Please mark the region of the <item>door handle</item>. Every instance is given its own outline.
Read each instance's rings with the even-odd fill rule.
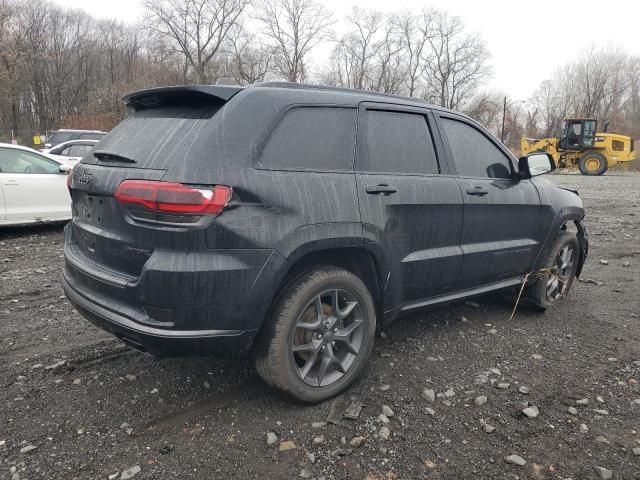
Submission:
[[[467,188],[466,193],[470,195],[483,196],[488,194],[489,192],[488,190],[480,186],[476,186],[472,188]]]
[[[365,189],[368,194],[377,194],[387,196],[398,191],[395,187],[385,184],[380,184],[375,186],[366,186]]]

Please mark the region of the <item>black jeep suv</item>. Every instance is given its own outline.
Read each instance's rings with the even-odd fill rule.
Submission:
[[[582,203],[577,194],[533,177],[555,168],[547,154],[535,153],[518,161],[481,126],[461,114],[408,99],[367,92],[270,82],[250,87],[198,86],[160,88],[129,94],[124,101],[134,111],[73,169],[69,184],[73,202],[73,221],[66,227],[64,285],[68,298],[85,317],[134,347],[160,356],[184,354],[235,354],[252,351],[260,376],[268,383],[303,401],[319,401],[340,392],[361,374],[372,348],[375,331],[402,313],[500,289],[518,288],[530,271],[524,295],[542,309],[564,298],[588,254]]]

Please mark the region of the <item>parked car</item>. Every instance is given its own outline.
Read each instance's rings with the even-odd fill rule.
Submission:
[[[542,310],[564,299],[586,258],[588,247],[582,202],[577,194],[532,176],[555,168],[548,154],[536,153],[518,160],[480,125],[464,115],[412,99],[358,91],[283,83],[269,83],[245,88],[224,86],[169,87],[132,93],[124,99],[134,112],[102,140],[100,147],[75,167],[71,177],[73,217],[65,232],[64,291],[82,315],[134,347],[161,356],[198,353],[235,354],[252,351],[259,375],[269,384],[298,399],[314,403],[337,394],[359,377],[368,361],[376,331],[402,314],[502,289],[517,288],[531,271],[525,296]]]
[[[71,140],[57,145],[54,147],[41,151],[51,158],[72,167],[76,165],[79,161],[93,149],[98,142],[98,140]]]
[[[0,143],[0,226],[17,225],[45,222],[68,221],[71,217],[71,200],[67,184],[67,178],[70,167],[29,148],[15,145]]]
[[[106,132],[95,130],[60,129],[53,132],[44,145],[45,149],[49,149],[61,143],[73,140],[101,140],[106,134]]]

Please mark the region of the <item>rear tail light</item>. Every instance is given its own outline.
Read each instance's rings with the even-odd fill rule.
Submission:
[[[115,198],[122,204],[134,207],[142,207],[151,212],[182,215],[194,215],[219,214],[226,207],[232,196],[232,188],[220,184],[209,188],[202,188],[192,187],[178,183],[137,180],[125,180],[120,184],[115,193]]]

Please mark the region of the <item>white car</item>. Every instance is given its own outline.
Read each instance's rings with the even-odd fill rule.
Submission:
[[[0,143],[0,226],[28,224],[32,223],[65,221],[71,219],[71,200],[69,191],[67,187],[67,177],[71,168],[30,148],[14,145]]]
[[[42,153],[60,162],[68,165],[72,167],[76,164],[87,154],[93,149],[98,142],[98,140],[71,140],[57,145],[51,148],[42,150]]]

